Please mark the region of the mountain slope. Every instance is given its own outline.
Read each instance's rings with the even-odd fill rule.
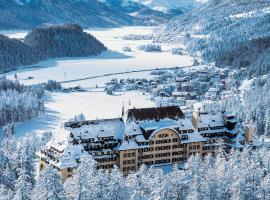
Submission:
[[[175,11],[177,10],[179,14],[179,12],[184,13],[200,5],[200,3],[194,0],[133,0],[135,1],[145,5],[155,10],[161,11],[167,13],[172,12],[170,11]]]
[[[84,27],[109,27],[125,25],[160,25],[160,24],[168,21],[177,14],[181,14],[195,7],[195,0],[189,1],[191,0],[153,0],[151,5],[143,0],[56,0],[0,0],[0,30],[13,29],[30,29],[39,26],[50,24],[76,23]],[[155,7],[158,4],[165,8],[160,10]]]
[[[120,10],[131,15],[135,17],[147,25],[152,25],[152,24],[156,25],[160,25],[162,23],[167,22],[176,15],[174,15],[170,13],[165,13],[151,8],[146,5],[145,5],[141,3],[135,1],[137,0],[98,0],[101,2],[105,4],[115,10]]]
[[[169,22],[162,33],[171,39],[177,40],[178,37],[184,33],[190,33],[191,38],[186,38],[188,49],[191,53],[195,53],[200,52],[205,61],[216,64],[216,65],[221,67],[229,66],[240,69],[244,68],[247,69],[246,75],[258,75],[267,73],[270,69],[269,55],[270,51],[270,0],[260,0],[256,1],[250,0],[213,0],[202,7],[196,10],[175,18]]]
[[[74,23],[78,23],[85,27],[108,27],[120,25],[126,25],[142,23],[141,21],[120,10],[113,9],[102,3],[96,0],[59,0],[57,1],[51,0],[0,0],[0,29],[27,29],[45,24]]]

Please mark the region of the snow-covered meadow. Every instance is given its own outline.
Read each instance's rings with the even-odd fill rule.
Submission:
[[[66,93],[54,92],[49,95],[45,103],[45,113],[34,119],[28,122],[24,123],[17,124],[16,129],[16,135],[21,136],[34,133],[39,134],[47,131],[51,131],[55,132],[61,125],[63,123],[72,118],[76,115],[82,113],[85,115],[86,119],[94,119],[111,118],[120,117],[122,112],[122,108],[123,104],[125,109],[132,107],[154,107],[154,102],[150,101],[149,97],[137,92],[126,92],[121,95],[117,96],[110,96],[103,92],[82,92]]]
[[[37,66],[38,67],[25,68],[5,74],[7,77],[13,79],[15,73],[16,73],[20,81],[25,84],[30,84],[44,82],[50,79],[58,81],[63,81],[83,78],[93,76],[116,72],[122,72],[146,69],[164,68],[178,66],[187,66],[192,64],[192,58],[185,55],[174,55],[170,53],[171,46],[166,45],[162,45],[163,52],[155,53],[139,51],[137,48],[139,45],[152,43],[150,40],[137,41],[123,40],[122,36],[133,34],[144,34],[142,35],[150,34],[154,31],[155,27],[122,27],[124,28],[101,29],[85,30],[92,34],[108,47],[109,51],[105,52],[100,55],[87,58],[70,58],[52,59],[41,62],[33,66]],[[7,32],[8,37],[17,37],[21,38],[27,33],[20,31],[19,33],[13,32]],[[127,46],[131,48],[132,52],[124,52],[122,49]],[[83,81],[82,86],[89,87],[88,82]],[[81,84],[77,82],[73,84],[75,85]],[[142,77],[139,73],[137,77]],[[33,79],[28,79],[29,77],[33,77]],[[135,75],[129,74],[133,77]]]
[[[52,59],[44,61],[32,66],[7,73],[7,78],[14,79],[16,73],[19,81],[26,85],[47,82],[47,80],[66,81],[119,72],[124,72],[138,70],[187,66],[192,65],[193,59],[186,55],[175,55],[170,52],[173,46],[168,44],[162,44],[162,52],[155,53],[149,52],[145,52],[138,50],[138,46],[153,42],[149,40],[125,40],[121,38],[126,35],[135,34],[145,35],[153,33],[155,27],[122,27],[124,28],[101,29],[85,30],[93,35],[108,47],[109,51],[105,52],[100,55],[87,58],[72,58]],[[87,119],[106,118],[110,118],[117,117],[121,114],[123,102],[127,105],[130,100],[133,107],[145,107],[154,106],[154,103],[148,97],[136,92],[130,92],[117,96],[110,96],[103,92],[76,92],[72,93],[56,93],[48,94],[48,98],[45,103],[45,113],[34,119],[25,123],[16,124],[16,131],[18,136],[34,133],[41,133],[47,131],[55,131],[62,123],[78,114],[83,113]],[[101,87],[112,78],[149,78],[149,72],[136,72],[133,73],[102,77],[93,79],[64,83],[63,86],[68,87],[80,86],[88,88],[97,86]],[[24,31],[13,32],[3,32],[10,37],[15,38],[22,38],[28,33]],[[127,52],[122,49],[127,46],[133,51]]]

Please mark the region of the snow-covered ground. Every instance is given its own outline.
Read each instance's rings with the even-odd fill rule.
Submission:
[[[22,136],[26,134],[37,134],[42,133],[46,131],[52,131],[55,133],[57,129],[61,126],[61,124],[72,118],[76,115],[82,113],[86,116],[86,119],[92,119],[113,118],[121,116],[123,103],[125,109],[136,107],[136,108],[145,107],[154,107],[154,102],[150,101],[149,97],[142,94],[138,92],[126,92],[121,95],[117,96],[110,96],[103,92],[76,92],[74,93],[54,93],[50,94],[45,104],[45,113],[34,119],[30,121],[25,123],[21,123],[16,125],[16,134],[18,137]],[[128,105],[130,101],[131,105]]]
[[[5,74],[8,78],[13,79],[16,72],[19,81],[27,85],[35,83],[47,82],[50,79],[60,81],[65,81],[118,72],[124,72],[145,69],[166,68],[186,66],[192,65],[193,61],[192,57],[171,54],[170,50],[174,46],[170,45],[162,44],[163,52],[157,53],[149,53],[140,51],[136,48],[142,44],[148,44],[152,42],[148,40],[138,41],[122,40],[122,36],[133,34],[150,34],[154,31],[154,27],[122,27],[124,28],[102,29],[85,30],[96,37],[108,47],[109,51],[97,56],[86,58],[74,58],[52,59],[33,65],[38,67],[22,68],[16,71]],[[103,92],[77,92],[73,93],[51,93],[45,103],[45,113],[34,119],[25,123],[16,124],[16,132],[18,136],[22,136],[26,134],[41,133],[48,131],[55,131],[60,127],[62,123],[78,114],[83,113],[87,119],[106,118],[112,118],[121,116],[123,102],[126,104],[124,108],[128,109],[128,102],[131,101],[131,107],[145,107],[154,106],[154,102],[151,102],[148,97],[136,92],[130,92],[117,96],[110,96]],[[103,77],[92,79],[62,84],[66,87],[70,87],[80,85],[83,87],[89,87],[102,86],[112,78],[149,78],[149,72],[138,72],[134,73]],[[14,32],[10,31],[8,32],[1,32],[13,38],[23,38],[27,32],[23,31]],[[131,48],[133,52],[124,52],[122,49],[127,46]],[[33,79],[28,79],[28,77],[33,77]]]
[[[192,58],[188,56],[173,55],[168,50],[172,47],[167,45],[161,45],[164,51],[160,53],[154,53],[142,52],[137,49],[138,46],[142,44],[147,44],[152,41],[136,41],[122,40],[121,36],[132,34],[149,34],[153,32],[154,27],[122,27],[124,28],[103,29],[85,30],[96,37],[108,47],[109,51],[105,52],[100,55],[87,58],[72,58],[52,59],[41,62],[34,66],[40,66],[33,68],[27,68],[7,73],[7,77],[13,79],[16,72],[20,81],[25,84],[29,84],[45,82],[49,79],[60,81],[75,79],[104,74],[116,72],[121,72],[145,69],[152,69],[164,67],[187,66],[192,64]],[[27,33],[21,32],[7,32],[8,37],[22,37]],[[130,46],[133,52],[123,52],[122,47]],[[28,80],[28,77],[33,77],[33,79]],[[78,82],[73,84],[78,86]],[[139,73],[137,77],[141,77]],[[86,84],[85,87],[90,86]],[[130,75],[134,77],[131,73]]]

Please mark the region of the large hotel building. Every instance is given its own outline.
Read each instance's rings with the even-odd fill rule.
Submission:
[[[224,151],[228,151],[233,148],[240,149],[246,144],[252,144],[253,140],[253,128],[249,127],[243,128],[238,120],[235,116],[224,113],[210,113],[194,112],[192,117],[185,117],[180,108],[175,106],[169,107],[130,109],[120,118],[88,121],[72,122],[66,122],[57,134],[38,154],[40,161],[39,166],[41,171],[45,165],[51,165],[58,169],[64,179],[70,176],[75,167],[76,168],[81,157],[86,156],[90,154],[97,162],[97,169],[111,170],[116,164],[124,174],[140,169],[140,165],[155,166],[185,163],[191,155],[198,154],[204,156],[210,153],[214,153],[221,144]]]

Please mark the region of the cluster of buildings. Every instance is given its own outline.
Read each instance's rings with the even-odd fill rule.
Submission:
[[[176,73],[172,73],[172,77],[167,79],[159,85],[152,92],[153,98],[157,106],[170,106],[172,105],[185,106],[189,104],[193,104],[195,102],[205,100],[210,100],[214,101],[219,99],[223,96],[225,91],[231,87],[228,83],[229,71],[212,68],[203,68],[201,69],[197,69],[193,71],[189,70],[177,69]],[[157,78],[162,80],[164,76],[164,73]]]
[[[111,95],[115,91],[139,90],[151,95],[152,99],[155,103],[157,107],[176,106],[184,106],[188,107],[193,104],[197,102],[205,101],[206,100],[215,101],[228,96],[232,95],[232,89],[236,88],[236,84],[230,78],[230,70],[223,69],[204,67],[197,69],[198,67],[193,70],[191,68],[185,69],[179,68],[163,70],[156,70],[151,73],[152,77],[150,80],[144,79],[125,79],[120,80],[114,79],[107,83],[106,88],[107,92]]]
[[[233,115],[225,113],[203,113],[199,111],[193,113],[192,117],[186,117],[182,111],[178,106],[169,106],[167,107],[143,108],[138,109],[134,108],[124,112],[121,118],[71,122],[65,123],[54,138],[42,149],[38,153],[40,171],[47,165],[51,165],[60,171],[64,180],[71,176],[73,171],[78,165],[82,157],[92,156],[97,163],[96,165],[97,169],[110,170],[116,165],[125,174],[138,170],[142,165],[151,166],[159,166],[175,164],[182,164],[186,162],[190,156],[196,154],[204,155],[215,153],[217,148],[222,148],[224,152],[228,152],[232,149],[242,149],[244,145],[248,144],[253,145],[253,127],[243,127],[237,118]]]

